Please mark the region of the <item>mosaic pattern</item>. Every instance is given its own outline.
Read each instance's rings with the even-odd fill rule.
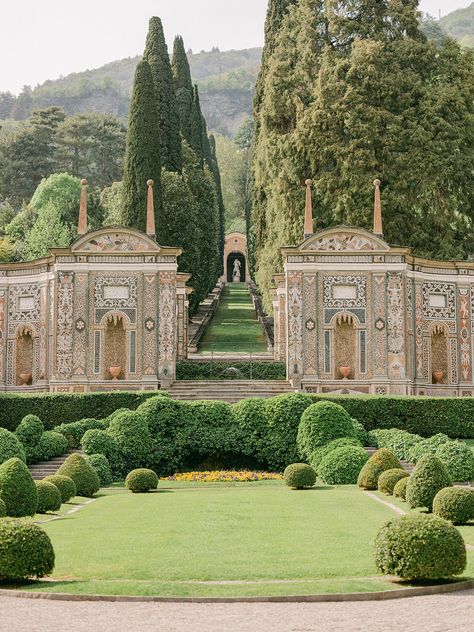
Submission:
[[[425,375],[424,366],[428,368],[428,358],[425,359],[425,365],[424,362],[424,354],[425,356],[423,340],[423,301],[422,286],[416,283],[415,288],[415,342],[416,352],[415,356],[416,368],[416,378],[423,379]]]
[[[353,275],[347,276],[339,275],[341,276],[324,276],[323,281],[323,299],[325,308],[337,308],[342,309],[346,308],[365,307],[367,303],[366,292],[366,278],[363,276],[357,276]],[[356,294],[356,298],[333,298],[333,287],[338,286],[355,286]]]
[[[459,324],[460,346],[460,363],[461,379],[466,382],[472,380],[471,359],[471,326],[470,297],[468,288],[459,288]]]
[[[458,360],[457,343],[457,339],[450,339],[450,378],[451,384],[457,384],[458,380]]]
[[[363,235],[340,232],[341,233],[331,233],[330,235],[324,236],[313,241],[307,246],[307,250],[324,251],[365,251],[380,250],[381,248],[380,244]]]
[[[94,302],[95,308],[116,309],[133,308],[137,308],[137,287],[138,283],[136,277],[132,276],[100,276],[95,279]],[[107,288],[117,288],[122,287],[128,289],[128,296],[124,297],[118,297],[106,296],[106,292]]]
[[[413,283],[412,279],[406,279],[406,311],[407,327],[410,332],[413,327]]]
[[[72,371],[73,343],[73,319],[74,313],[73,306],[74,284],[74,272],[59,272],[58,277],[57,319],[56,346],[56,373],[59,379],[70,379]]]
[[[143,357],[144,375],[157,375],[156,354],[157,356],[157,337],[155,329],[156,325],[155,321],[157,310],[156,298],[157,294],[156,281],[156,275],[146,275],[144,281],[144,309],[145,321],[144,342]]]
[[[403,285],[402,274],[398,272],[391,272],[387,274],[387,348],[388,352],[387,359],[388,363],[389,375],[392,379],[401,379],[405,378],[404,337],[404,317],[403,294]]]
[[[304,353],[304,373],[310,376],[317,375],[317,347],[316,314],[317,298],[316,294],[317,288],[317,279],[316,275],[304,275],[304,302],[305,316]]]
[[[159,272],[159,320],[158,343],[158,373],[160,378],[169,379],[174,379],[175,338],[176,302],[176,278],[174,272]]]
[[[374,365],[373,369],[374,375],[383,376],[387,375],[387,342],[385,317],[386,275],[374,275],[373,280],[373,305],[375,322],[374,323],[375,330],[373,335],[374,339]]]
[[[0,290],[0,383],[3,382],[4,376],[4,354],[6,334],[5,327],[5,312],[6,294],[5,290]]]
[[[8,321],[9,335],[14,335],[17,327],[19,323],[31,323],[38,324],[40,320],[41,306],[41,294],[39,284],[26,284],[24,285],[14,285],[9,287],[9,298]]]
[[[427,318],[438,319],[454,319],[456,316],[455,291],[455,285],[450,283],[426,282],[422,285],[423,297],[423,316]],[[446,307],[432,306],[430,305],[430,295],[442,295],[446,297]]]
[[[85,243],[80,245],[79,250],[86,252],[111,252],[154,251],[158,250],[158,245],[154,246],[145,239],[133,234],[125,233],[106,233],[90,240]]]
[[[86,330],[87,314],[88,274],[77,273],[75,278],[74,299],[74,307],[75,327],[73,349],[73,375],[78,376],[85,376],[87,373],[87,366],[86,362],[87,356],[87,334]]]
[[[301,379],[303,371],[303,364],[302,360],[303,354],[303,276],[302,272],[289,272],[287,279],[288,307],[288,369],[290,378]]]

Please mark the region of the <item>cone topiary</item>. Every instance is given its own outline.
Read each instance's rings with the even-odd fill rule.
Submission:
[[[11,458],[0,465],[0,497],[5,503],[7,516],[17,517],[32,516],[36,513],[38,497],[36,486],[29,470],[23,461],[18,458]]]
[[[38,494],[38,498],[37,513],[47,513],[56,511],[60,509],[62,502],[61,495],[57,487],[53,483],[42,480],[40,481],[35,481]]]
[[[100,482],[97,474],[91,465],[86,462],[85,459],[78,454],[71,454],[59,468],[57,474],[68,476],[73,480],[76,486],[76,492],[78,496],[91,497],[100,489]]]
[[[420,508],[424,507],[431,511],[434,498],[438,491],[446,487],[451,486],[451,480],[444,464],[433,454],[429,453],[422,456],[415,467],[407,485],[406,494],[406,501],[411,508]]]
[[[316,481],[316,471],[310,466],[303,463],[295,463],[286,467],[284,474],[284,478],[286,485],[293,489],[297,489],[299,490],[313,487]]]
[[[378,479],[381,473],[387,470],[395,468],[401,469],[400,462],[391,451],[385,448],[381,448],[374,453],[363,467],[360,472],[356,483],[363,489],[373,490],[377,489]]]
[[[310,406],[303,412],[298,429],[297,440],[297,444],[300,455],[309,460],[315,450],[335,439],[346,437],[356,437],[356,432],[351,417],[343,407],[338,404],[327,401],[320,401]]]
[[[0,464],[14,457],[18,458],[25,463],[26,460],[25,451],[18,437],[13,433],[3,428],[0,428]]]
[[[319,466],[318,471],[319,478],[329,485],[340,485],[355,484],[361,469],[369,458],[367,453],[362,446],[343,446],[335,449],[328,453],[322,460]]]
[[[402,479],[408,477],[408,473],[404,469],[400,468],[394,468],[389,470],[384,471],[379,477],[378,482],[378,491],[382,492],[386,494],[392,495],[394,490],[395,485]]]
[[[43,480],[51,483],[55,485],[59,491],[61,497],[62,503],[66,503],[72,498],[76,496],[76,486],[73,480],[68,476],[57,474],[45,476]]]
[[[437,517],[424,514],[415,514],[393,519],[384,524],[375,539],[375,560],[377,568],[383,574],[394,575],[404,580],[436,580],[461,574],[466,569],[466,553],[465,544],[461,535],[457,529],[447,521]]]
[[[38,444],[44,431],[44,426],[40,418],[33,414],[29,414],[24,417],[16,429],[15,434],[26,450],[33,448]]]
[[[406,489],[409,477],[410,476],[408,476],[401,479],[396,483],[394,487],[393,492],[394,497],[401,498],[402,500],[406,500]]]
[[[433,503],[433,513],[439,517],[448,520],[454,524],[465,524],[470,520],[474,520],[474,490],[465,488],[455,487],[447,487],[439,491],[434,498]]]
[[[146,468],[139,468],[129,472],[125,480],[125,486],[133,493],[145,493],[151,491],[156,490],[158,485],[159,479],[155,472]]]
[[[39,578],[49,575],[53,571],[55,559],[54,551],[48,535],[41,527],[29,520],[14,518],[1,518],[0,523],[0,580],[15,581],[25,580],[29,578]]]

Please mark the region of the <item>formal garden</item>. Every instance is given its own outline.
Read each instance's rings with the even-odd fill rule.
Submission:
[[[180,597],[248,597],[389,591],[408,587],[474,578],[474,492],[468,483],[474,478],[472,400],[343,396],[329,398],[301,393],[286,394],[267,399],[252,398],[231,405],[218,401],[177,402],[164,393],[112,393],[83,395],[2,395],[0,445],[0,576],[3,588],[62,593]],[[27,465],[65,456],[56,473],[34,482]],[[82,417],[86,409],[96,417]]]

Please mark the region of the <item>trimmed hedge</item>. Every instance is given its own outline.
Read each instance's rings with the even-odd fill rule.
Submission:
[[[244,380],[248,379],[259,380],[286,380],[286,367],[285,363],[273,362],[254,362],[238,361],[234,362],[226,361],[201,361],[199,362],[184,361],[176,363],[176,380],[213,380],[217,381],[230,380]]]
[[[109,462],[106,457],[102,454],[98,453],[99,454],[93,454],[86,456],[86,460],[93,468],[97,474],[100,482],[101,487],[110,485],[113,481],[113,478]]]
[[[413,434],[403,430],[393,428],[391,429],[376,429],[368,433],[371,441],[371,445],[380,448],[388,448],[400,459],[411,461],[409,456],[412,449],[424,441],[421,436]]]
[[[35,481],[38,494],[38,498],[37,513],[44,513],[56,511],[60,509],[62,502],[62,498],[59,489],[51,482],[43,480]]]
[[[451,479],[445,466],[438,457],[432,454],[426,454],[419,460],[412,473],[407,484],[406,495],[406,500],[410,508],[427,508],[431,513],[434,496],[435,497],[437,492],[446,487],[451,486]]]
[[[26,455],[23,446],[15,434],[5,429],[0,428],[0,464],[12,458],[19,458],[21,461],[26,462]]]
[[[433,502],[433,514],[445,519],[455,524],[465,524],[470,520],[474,519],[474,490],[471,489],[447,487],[439,491],[436,495]]]
[[[395,575],[404,580],[437,580],[461,574],[466,569],[466,551],[463,539],[458,530],[445,520],[437,517],[421,514],[403,516],[389,521],[383,525],[375,539],[375,560],[377,568],[382,574]]]
[[[333,440],[338,438],[355,436],[355,430],[351,418],[343,407],[335,403],[326,401],[322,401],[311,405],[303,412],[298,430],[297,439],[297,444],[300,455],[309,460],[314,451],[318,448]]]
[[[11,518],[2,518],[0,522],[0,580],[15,581],[25,580],[29,578],[39,578],[49,575],[54,570],[55,554],[49,536],[41,527],[28,520]]]
[[[45,476],[43,481],[49,482],[56,486],[61,496],[62,503],[66,503],[72,498],[76,496],[76,486],[73,480],[68,476],[57,474]]]
[[[304,463],[294,463],[286,466],[284,473],[284,479],[287,486],[293,489],[299,490],[313,487],[316,482],[316,472],[312,467]]]
[[[67,439],[69,447],[73,449],[79,448],[83,437],[87,431],[92,429],[105,430],[108,426],[107,420],[103,420],[91,418],[87,418],[79,421],[59,425],[55,427],[54,430],[62,434]]]
[[[113,464],[116,469],[120,471],[119,460],[119,448],[117,443],[113,437],[104,430],[95,429],[91,429],[86,431],[81,440],[81,444],[85,455],[101,454],[105,456],[109,465]]]
[[[159,481],[157,474],[153,470],[145,468],[138,468],[129,472],[125,480],[125,487],[133,493],[146,493],[157,489]]]
[[[35,483],[28,468],[23,461],[18,458],[11,458],[0,465],[0,498],[5,502],[7,516],[18,517],[33,516],[36,512],[38,499],[38,495]]]
[[[14,431],[24,417],[29,414],[35,414],[42,420],[46,429],[52,429],[60,424],[74,422],[89,417],[100,419],[106,417],[119,408],[135,409],[148,398],[158,395],[167,395],[164,391],[112,391],[96,393],[76,393],[72,394],[62,393],[25,394],[21,393],[0,393],[0,427]]]
[[[107,430],[107,434],[114,440],[120,452],[121,460],[121,466],[124,472],[141,466],[149,461],[151,439],[146,418],[143,413],[136,411],[123,412],[113,417]]]
[[[378,483],[378,479],[382,472],[396,468],[401,468],[401,465],[399,461],[391,451],[385,448],[381,448],[373,454],[362,468],[357,479],[357,483],[361,488],[371,490],[377,489]]]
[[[97,473],[89,463],[87,463],[83,457],[76,453],[70,455],[57,471],[57,474],[70,477],[74,482],[76,486],[76,493],[78,496],[93,497],[100,487],[100,482]]]
[[[334,449],[346,446],[362,447],[361,442],[357,438],[353,437],[343,437],[341,438],[335,439],[324,445],[316,449],[312,454],[309,460],[311,466],[317,470],[320,464],[324,457],[330,453]]]
[[[69,447],[66,438],[61,434],[55,431],[45,431],[41,436],[39,442],[27,455],[29,457],[28,462],[32,463],[36,463],[40,461],[46,461],[58,456],[61,456],[67,452]]]
[[[406,489],[409,478],[409,476],[408,476],[399,480],[395,485],[393,490],[393,494],[394,496],[402,499],[402,500],[406,500]]]
[[[397,483],[401,480],[408,477],[408,473],[404,470],[400,468],[393,468],[385,471],[379,476],[378,481],[378,491],[391,495],[394,493],[394,489]]]
[[[38,416],[31,414],[25,416],[21,421],[15,431],[17,437],[27,451],[34,448],[38,444],[45,429],[42,422]]]
[[[6,506],[3,500],[0,497],[0,518],[5,517],[6,515]]]
[[[474,453],[469,446],[462,442],[456,441],[449,441],[439,446],[436,451],[436,455],[445,465],[452,481],[469,481],[474,479]]]
[[[318,469],[318,475],[326,484],[337,485],[355,484],[362,468],[369,458],[367,453],[363,447],[349,446],[343,446],[330,451],[322,460]]]

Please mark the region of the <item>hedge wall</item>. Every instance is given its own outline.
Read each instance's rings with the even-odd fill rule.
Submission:
[[[177,380],[213,380],[217,381],[232,380],[244,380],[248,379],[257,380],[286,380],[286,366],[284,363],[274,362],[219,361],[186,361],[178,362],[176,366],[176,376]]]
[[[452,438],[474,438],[474,398],[440,397],[395,396],[361,395],[362,396],[312,394],[311,396],[315,402],[322,399],[336,402],[344,407],[352,417],[361,422],[368,431],[377,428],[397,428],[426,437],[442,432]]]
[[[101,393],[69,394],[36,394],[4,393],[0,394],[0,427],[13,431],[27,414],[35,414],[40,418],[47,431],[62,423],[67,423],[87,418],[104,418],[119,408],[135,409],[148,398],[157,395],[156,391],[113,391]]]

